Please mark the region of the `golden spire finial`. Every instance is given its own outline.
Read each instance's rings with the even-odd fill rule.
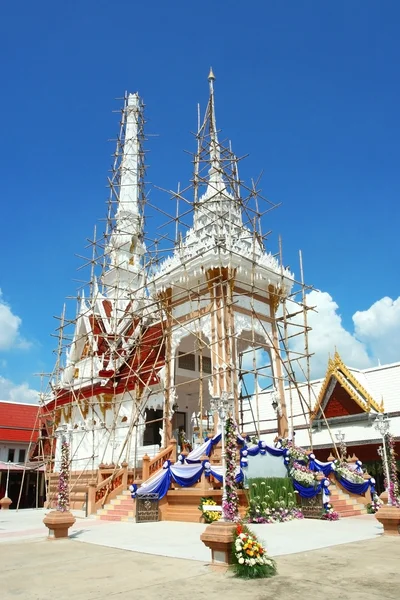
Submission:
[[[214,80],[216,79],[215,75],[214,75],[212,67],[210,67],[210,71],[208,77],[208,79],[209,81]]]

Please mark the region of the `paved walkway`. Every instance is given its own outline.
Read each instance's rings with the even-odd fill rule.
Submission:
[[[121,600],[140,598],[144,600],[220,600],[224,598],[231,600],[270,600],[274,598],[285,600],[305,600],[312,598],[351,600],[397,600],[400,596],[400,538],[378,536],[373,539],[277,558],[278,576],[265,580],[246,581],[211,572],[203,562],[143,554],[69,540],[52,541],[28,540],[1,545],[0,600]],[[288,535],[285,543],[289,549],[293,539]],[[170,535],[175,532],[171,523]]]
[[[136,524],[128,522],[111,522],[82,518],[82,513],[76,512],[77,521],[70,531],[72,540],[112,548],[176,558],[189,559],[207,562],[210,556],[209,551],[200,541],[200,535],[206,526],[202,524],[167,522]],[[381,534],[382,528],[372,515],[364,516],[342,519],[336,522],[329,522],[318,520],[298,520],[280,524],[266,525],[251,525],[252,529],[264,543],[272,557],[303,552],[359,541],[373,539]],[[48,532],[42,522],[47,510],[40,510],[0,511],[0,543],[24,540],[44,540]]]

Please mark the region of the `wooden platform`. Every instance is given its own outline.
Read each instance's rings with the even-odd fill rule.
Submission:
[[[219,506],[222,502],[222,490],[202,490],[194,488],[182,488],[177,490],[169,490],[167,495],[160,501],[160,519],[164,521],[178,521],[198,523],[204,522],[201,511],[198,509],[202,497],[212,497]],[[247,504],[245,493],[239,489],[239,510],[242,516],[246,512]]]

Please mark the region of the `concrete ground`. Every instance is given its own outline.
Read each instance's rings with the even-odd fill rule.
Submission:
[[[256,580],[250,582],[211,572],[203,562],[148,555],[68,540],[62,540],[54,542],[37,540],[9,543],[1,548],[0,594],[1,600],[46,600],[52,598],[59,600],[98,600],[126,598],[140,598],[144,600],[188,600],[241,599],[262,600],[277,598],[284,600],[303,600],[314,598],[349,600],[375,600],[398,599],[400,595],[400,539],[380,537],[372,540],[331,547],[326,549],[278,557],[278,575],[269,580]]]
[[[268,580],[245,581],[210,571],[207,565],[210,555],[198,538],[204,525],[164,522],[137,525],[133,523],[110,523],[98,520],[78,518],[69,540],[46,541],[44,527],[41,522],[46,511],[0,511],[0,600],[46,600],[51,597],[60,600],[98,600],[139,596],[145,600],[176,600],[221,598],[261,600],[273,598],[305,600],[315,596],[330,600],[340,595],[340,600],[400,599],[400,537],[384,537],[375,519],[370,516],[343,519],[337,522],[303,521],[253,527],[259,537],[265,540],[269,553],[277,558],[278,576]]]
[[[77,521],[70,531],[72,538],[76,541],[115,548],[170,557],[205,561],[209,560],[209,551],[200,541],[200,536],[207,525],[181,522],[166,522],[137,524],[130,522],[112,522],[82,518],[82,513],[76,512]],[[371,514],[358,517],[342,519],[336,522],[329,522],[318,520],[297,520],[285,523],[269,525],[251,525],[252,529],[265,544],[270,554],[276,556],[308,551],[335,545],[376,538],[382,531],[382,527]],[[17,539],[22,540],[44,539],[47,531],[42,522],[47,510],[0,511],[0,552],[2,543]]]

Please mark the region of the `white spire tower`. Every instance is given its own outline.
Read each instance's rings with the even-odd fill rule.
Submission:
[[[143,221],[140,208],[140,203],[142,191],[142,161],[143,153],[140,136],[143,119],[143,106],[138,94],[129,94],[125,102],[123,113],[123,122],[122,133],[117,150],[122,151],[114,189],[118,194],[118,205],[115,217],[115,226],[105,252],[109,257],[109,265],[103,277],[103,281],[108,298],[123,299],[134,298],[138,300],[144,295],[144,277],[142,259],[145,249],[143,241]]]

